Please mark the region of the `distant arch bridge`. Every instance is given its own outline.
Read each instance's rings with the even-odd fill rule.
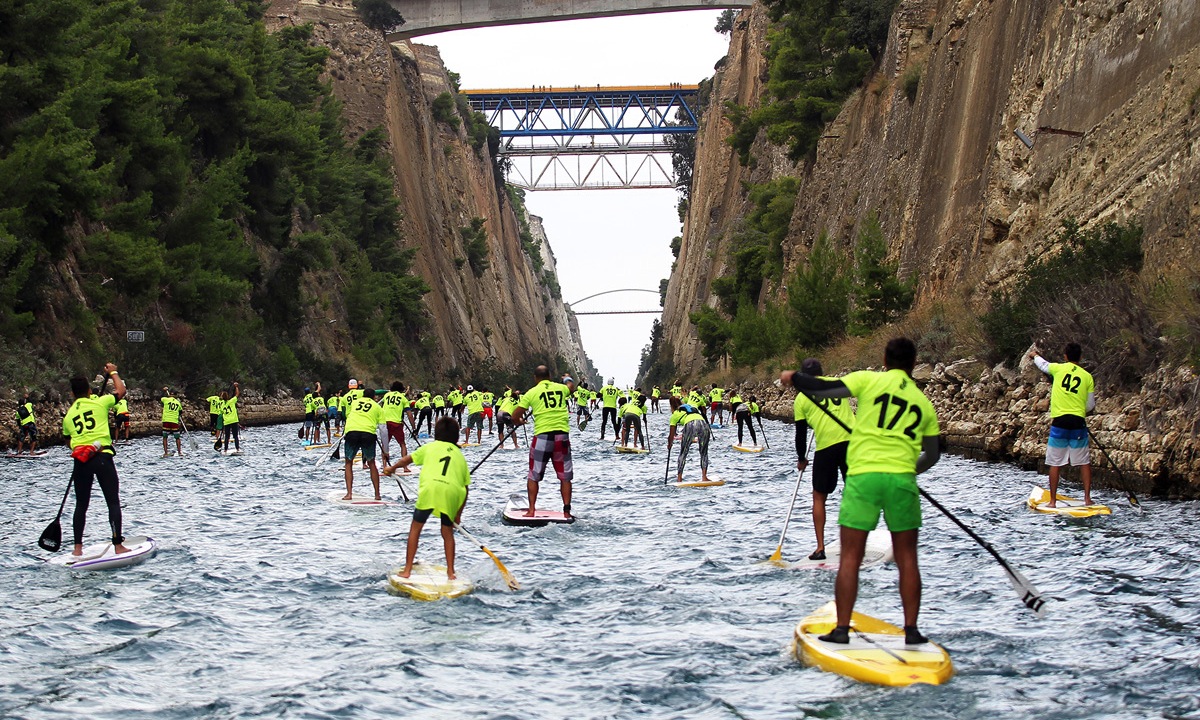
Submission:
[[[634,292],[649,293],[659,295],[659,291],[646,289],[632,288],[627,289],[615,289],[593,294],[572,303],[568,303],[572,311],[576,316],[585,315],[613,315],[636,314],[661,314],[661,308],[656,310],[625,310],[603,311],[578,311],[574,310],[574,306],[588,300],[593,298],[616,293]]]
[[[401,40],[418,36],[463,29],[577,19],[679,11],[750,7],[754,0],[540,0],[533,2],[526,0],[391,0],[391,5],[405,18],[405,23],[388,37],[389,41]]]

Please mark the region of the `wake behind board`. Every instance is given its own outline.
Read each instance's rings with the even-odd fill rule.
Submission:
[[[525,493],[516,493],[510,496],[502,516],[502,521],[507,524],[518,526],[535,527],[541,527],[550,524],[569,524],[575,522],[575,518],[571,516],[566,516],[563,512],[540,509],[535,510],[535,514],[531,517],[525,516],[529,503]]]
[[[82,555],[75,556],[68,552],[58,554],[48,558],[47,563],[76,570],[107,570],[139,563],[155,555],[158,545],[154,539],[144,536],[127,537],[123,544],[129,551],[124,553],[116,553],[111,542],[95,544],[84,547]]]
[[[747,453],[762,453],[765,447],[758,445],[746,446],[733,443],[732,448],[737,451]]]
[[[1028,507],[1040,513],[1053,514],[1079,518],[1111,514],[1111,509],[1107,506],[1100,504],[1085,505],[1083,501],[1060,494],[1056,494],[1056,507],[1049,507],[1050,492],[1046,489],[1034,486],[1027,501]]]
[[[433,601],[460,597],[473,591],[474,585],[472,581],[459,575],[455,580],[448,580],[445,566],[415,563],[408,578],[399,577],[400,568],[395,569],[388,574],[389,591],[395,594],[406,594],[419,601]]]
[[[635,446],[618,445],[614,446],[617,453],[628,454],[645,454],[649,451]]]
[[[699,480],[695,481],[673,482],[671,485],[678,488],[693,488],[716,487],[725,485],[725,481],[709,473],[709,481],[703,481]]]
[[[907,646],[902,629],[884,621],[856,612],[852,613],[850,643],[843,644],[821,641],[817,637],[832,630],[836,624],[835,603],[829,602],[801,621],[794,630],[793,653],[802,663],[864,682],[890,686],[905,686],[917,683],[939,685],[953,676],[954,670],[949,654],[934,642]]]
[[[352,499],[348,500],[344,499],[344,492],[339,490],[330,493],[325,496],[329,502],[340,505],[350,507],[381,507],[397,505],[395,501],[385,499],[377,500],[374,497],[365,495],[352,495]]]
[[[868,535],[862,563],[860,567],[869,567],[894,561],[890,532],[882,528],[871,531]],[[810,569],[837,570],[840,562],[840,541],[834,540],[825,546],[826,560],[814,560],[804,559],[789,564],[787,569],[795,569],[806,570]]]

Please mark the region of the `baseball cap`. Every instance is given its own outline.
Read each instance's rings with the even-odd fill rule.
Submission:
[[[821,363],[815,358],[810,357],[802,361],[801,368],[801,372],[805,374],[814,376],[821,375],[823,371]]]
[[[357,388],[358,384],[356,380],[354,379],[350,379],[348,383],[348,387],[351,388]]]
[[[473,391],[473,389],[474,389],[472,385],[468,385],[467,387],[467,391]]]

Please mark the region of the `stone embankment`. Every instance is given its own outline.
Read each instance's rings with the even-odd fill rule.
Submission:
[[[302,402],[284,393],[265,395],[252,390],[243,390],[238,403],[239,423],[244,426],[256,426],[302,421],[304,416]],[[48,397],[33,400],[40,447],[64,444],[62,433],[62,420],[71,403],[65,394],[53,390]],[[129,395],[131,435],[137,437],[161,435],[161,401],[142,390],[132,390]],[[203,399],[184,398],[183,420],[190,431],[207,436],[209,425],[208,405]],[[0,400],[0,418],[7,419],[0,428],[0,446],[15,450],[17,435],[16,410],[17,403],[10,399]]]
[[[1136,493],[1175,498],[1200,498],[1200,454],[1197,440],[1200,400],[1200,378],[1188,368],[1162,369],[1147,379],[1140,392],[1116,393],[1097,392],[1097,407],[1087,421],[1094,435],[1091,455],[1097,484],[1113,488],[1127,487]],[[914,375],[937,410],[947,451],[975,459],[1012,463],[1026,469],[1045,471],[1043,463],[1049,426],[1049,381],[1028,362],[1017,371],[968,359],[946,364],[917,366]],[[794,391],[767,383],[743,385],[743,392],[758,396],[768,417],[791,420]],[[1107,452],[1119,473],[1099,449],[1101,445]]]

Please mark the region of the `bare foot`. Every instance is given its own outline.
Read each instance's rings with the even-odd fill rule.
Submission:
[[[114,553],[119,554],[130,552],[130,549],[119,543],[114,545]]]
[[[378,494],[376,494],[375,499],[377,501],[381,501],[382,499],[380,495]]]
[[[529,508],[525,514],[524,513],[524,517],[534,517],[536,512],[533,508]]]
[[[1091,505],[1093,504],[1091,498],[1087,496],[1085,496],[1084,501],[1085,505]]]
[[[81,544],[76,544],[71,554],[73,556],[81,556],[83,547]]]
[[[411,573],[411,566],[409,566],[400,571],[397,575],[403,578],[409,578]]]
[[[447,576],[448,580],[456,580],[456,575],[453,571],[453,570],[448,569],[447,572]]]
[[[1056,503],[1052,499],[1047,505],[1047,507],[1051,508],[1055,508],[1056,507]]]
[[[348,501],[353,499],[352,494],[349,493],[344,496],[343,496],[342,500],[344,500]]]

